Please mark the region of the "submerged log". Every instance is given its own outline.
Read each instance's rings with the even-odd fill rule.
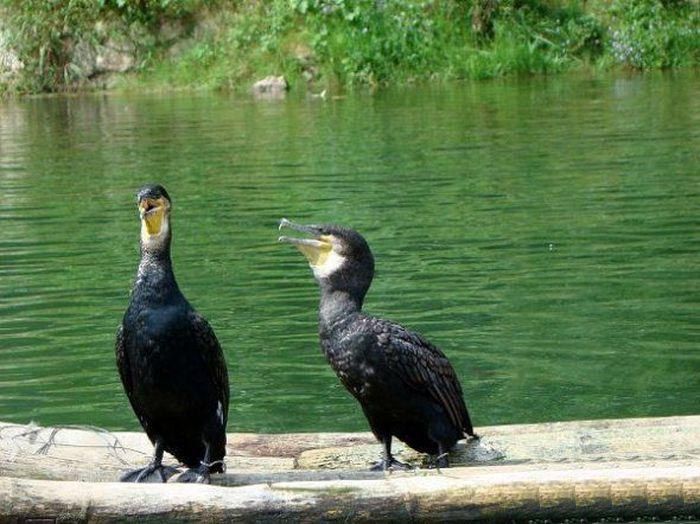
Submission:
[[[621,517],[660,517],[700,515],[700,416],[503,426],[479,428],[483,440],[459,445],[449,458],[454,467],[440,471],[425,469],[424,457],[397,445],[399,457],[421,467],[410,472],[376,473],[367,471],[367,465],[377,458],[380,449],[369,433],[265,435],[230,434],[226,474],[212,476],[212,486],[170,485],[131,485],[114,483],[120,472],[149,461],[152,448],[143,434],[72,428],[45,428],[0,423],[0,521],[43,518],[70,521],[112,521],[130,517],[184,520],[216,519],[299,520],[501,520]]]

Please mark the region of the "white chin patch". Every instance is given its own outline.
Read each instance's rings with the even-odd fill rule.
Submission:
[[[331,251],[324,261],[323,265],[311,265],[314,275],[318,279],[322,279],[328,277],[340,269],[345,264],[346,258],[338,254],[334,251]]]

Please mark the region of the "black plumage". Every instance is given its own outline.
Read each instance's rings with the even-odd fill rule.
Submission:
[[[206,320],[193,309],[178,287],[173,271],[171,257],[170,197],[162,186],[146,186],[138,192],[138,202],[141,218],[141,258],[129,305],[117,333],[116,344],[117,367],[126,393],[133,409],[155,449],[153,461],[147,467],[127,473],[121,480],[141,482],[164,482],[178,470],[161,465],[163,451],[169,452],[190,469],[176,479],[182,482],[208,482],[209,472],[222,472],[225,452],[229,397],[229,388],[226,362],[214,332]]]
[[[420,452],[438,455],[438,465],[447,465],[446,453],[460,438],[476,437],[463,397],[462,387],[452,366],[442,351],[419,335],[395,323],[362,313],[364,298],[371,284],[374,273],[374,259],[366,240],[354,230],[333,225],[302,226],[283,219],[279,225],[309,234],[314,238],[280,237],[280,241],[292,243],[306,256],[321,290],[319,313],[319,333],[322,350],[344,386],[359,402],[374,434],[384,445],[384,458],[376,467],[405,467],[391,456],[391,442],[393,435]]]

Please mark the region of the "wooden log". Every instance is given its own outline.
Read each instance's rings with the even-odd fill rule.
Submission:
[[[591,462],[680,461],[697,459],[700,455],[700,416],[588,421],[484,427],[478,429],[482,436],[481,442],[459,443],[450,455],[451,465],[552,464],[570,462]],[[121,472],[147,463],[152,453],[152,446],[144,434],[135,432],[110,432],[96,428],[44,428],[39,426],[0,423],[0,475],[40,479],[98,481],[116,480]],[[380,447],[370,433],[332,433],[250,434],[230,433],[228,437],[226,464],[230,473],[265,473],[304,469],[364,470],[379,457]],[[426,466],[425,456],[416,453],[397,442],[394,449],[398,458],[418,466]],[[166,462],[174,463],[174,459],[166,455]]]
[[[0,508],[2,520],[39,519],[76,522],[110,522],[137,518],[141,521],[206,521],[223,520],[316,522],[321,521],[373,520],[466,521],[622,517],[648,516],[667,517],[700,513],[700,471],[698,467],[672,467],[565,469],[542,471],[520,471],[516,465],[503,467],[456,468],[442,474],[408,477],[389,477],[378,480],[346,480],[260,484],[230,488],[214,486],[165,484],[161,485],[142,485],[0,478]]]
[[[454,467],[440,471],[423,469],[388,474],[368,472],[366,466],[377,458],[379,447],[369,433],[336,433],[269,435],[230,434],[227,460],[228,474],[212,476],[213,486],[161,485],[127,485],[112,482],[122,471],[149,461],[153,448],[143,434],[80,428],[44,428],[0,423],[0,522],[44,518],[71,521],[113,521],[128,518],[191,520],[211,519],[278,520],[478,520],[541,519],[700,515],[700,416],[503,426],[479,428],[483,440],[459,445],[450,458]],[[425,466],[424,457],[397,445],[401,459]]]

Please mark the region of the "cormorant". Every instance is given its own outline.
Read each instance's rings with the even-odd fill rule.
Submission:
[[[137,196],[141,222],[140,261],[129,304],[117,333],[115,348],[119,373],[126,393],[133,409],[155,449],[152,462],[146,467],[126,473],[120,480],[127,482],[165,482],[179,470],[162,465],[163,451],[169,452],[189,468],[175,479],[179,482],[194,482],[209,483],[209,472],[223,472],[229,399],[229,387],[226,363],[217,338],[205,318],[195,311],[179,289],[173,272],[170,251],[172,233],[170,221],[171,200],[165,188],[159,185],[149,185],[140,189]]]
[[[419,335],[393,322],[367,315],[362,312],[363,301],[374,275],[374,259],[366,240],[355,230],[335,225],[299,225],[282,218],[279,228],[286,227],[308,234],[314,238],[279,237],[279,241],[293,244],[305,255],[320,287],[319,328],[321,347],[331,366],[347,390],[358,400],[376,438],[383,443],[383,459],[371,469],[408,468],[391,455],[392,435],[419,452],[437,455],[437,466],[448,466],[446,455],[458,440],[467,437],[476,438],[462,394],[462,388],[453,367],[442,351]]]

